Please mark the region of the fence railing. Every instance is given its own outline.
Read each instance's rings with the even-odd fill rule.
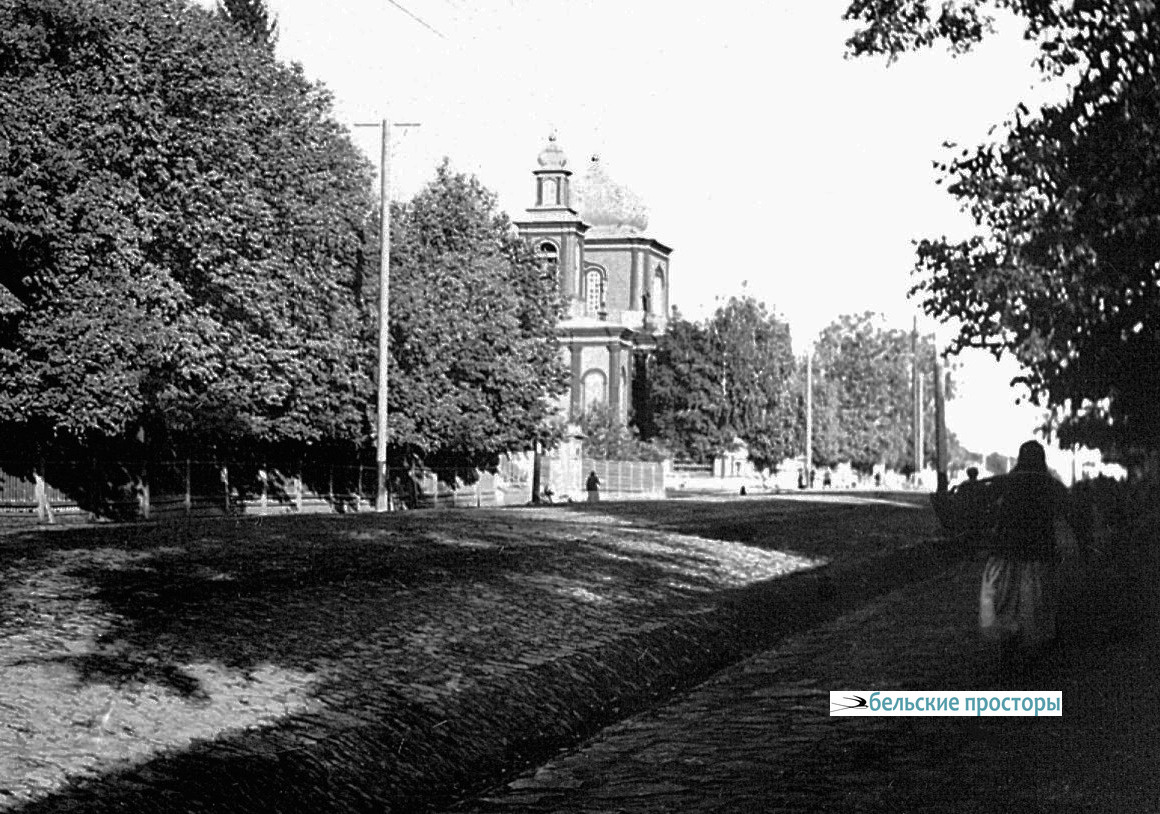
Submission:
[[[157,519],[329,512],[356,512],[374,509],[378,480],[375,466],[311,463],[284,465],[189,460],[160,463],[135,461],[102,462],[99,468],[82,461],[42,461],[32,465],[25,462],[0,461],[0,516],[33,518],[48,523],[71,516],[98,516],[117,519]],[[388,471],[391,499],[396,505],[416,508],[450,506],[491,506],[508,502],[509,489],[502,476],[483,472],[467,483],[449,470],[393,469]]]
[[[595,472],[599,480],[601,496],[614,498],[637,497],[664,497],[665,491],[663,464],[659,462],[595,459],[586,457],[582,460],[584,473]]]
[[[53,522],[74,517],[159,520],[247,515],[263,516],[298,513],[347,513],[373,510],[376,501],[377,475],[373,465],[310,462],[283,464],[189,459],[163,462],[124,461],[106,462],[55,461],[25,462],[0,460],[0,516]],[[398,507],[477,507],[528,503],[531,498],[531,455],[503,457],[496,473],[483,472],[466,481],[450,470],[392,469],[387,473],[392,503]],[[601,483],[601,492],[609,497],[664,497],[663,465],[657,462],[600,460],[575,456],[543,457],[541,487],[550,486],[558,496],[581,499],[587,472],[596,471]]]

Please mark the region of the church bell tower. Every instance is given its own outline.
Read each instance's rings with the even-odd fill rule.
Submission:
[[[571,172],[567,167],[567,158],[556,142],[554,132],[537,158],[538,168],[532,171],[535,182],[535,204],[526,210],[526,218],[515,223],[523,237],[531,243],[543,262],[556,268],[561,292],[570,309],[581,297],[581,279],[583,239],[588,227],[572,207]]]

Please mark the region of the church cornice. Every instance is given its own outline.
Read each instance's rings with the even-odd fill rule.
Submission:
[[[572,230],[582,235],[588,231],[590,227],[576,216],[575,219],[562,218],[521,220],[512,222],[521,231],[537,231]],[[571,210],[555,209],[549,212],[554,215],[563,213],[577,214]],[[535,210],[539,212],[547,212],[547,210]]]
[[[565,320],[557,325],[557,336],[560,340],[570,344],[597,344],[614,340],[626,345],[632,345],[635,332],[628,327],[612,323],[598,324],[575,324],[570,320]]]
[[[667,258],[673,252],[672,248],[652,238],[644,236],[617,236],[603,237],[594,235],[586,237],[586,246],[592,248],[616,249],[642,246],[653,250]]]

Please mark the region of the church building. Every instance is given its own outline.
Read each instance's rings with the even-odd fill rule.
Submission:
[[[576,422],[593,405],[608,405],[621,420],[627,421],[632,398],[634,369],[647,369],[636,361],[656,347],[656,337],[665,331],[669,309],[671,248],[647,235],[648,217],[646,207],[636,194],[610,180],[597,156],[593,156],[582,177],[574,178],[554,134],[538,158],[538,168],[533,171],[535,190],[534,205],[527,210],[526,218],[515,223],[521,235],[531,243],[545,264],[555,268],[565,303],[565,312],[557,331],[571,371],[571,388],[560,407],[569,421]]]

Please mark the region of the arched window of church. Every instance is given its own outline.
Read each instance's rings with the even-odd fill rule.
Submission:
[[[590,369],[583,377],[581,381],[581,402],[585,410],[594,407],[603,405],[607,403],[607,378],[604,372],[598,369]]]
[[[538,253],[542,268],[554,276],[558,271],[558,249],[554,243],[545,241],[539,247]]]
[[[554,206],[559,204],[559,184],[558,179],[548,179],[546,183],[545,196],[545,202],[547,205]]]
[[[649,309],[652,313],[665,314],[665,289],[664,272],[662,267],[658,266],[653,276],[649,300],[650,304]]]
[[[605,290],[603,274],[597,269],[590,269],[585,276],[585,298],[588,315],[597,315],[602,309],[605,299]]]

